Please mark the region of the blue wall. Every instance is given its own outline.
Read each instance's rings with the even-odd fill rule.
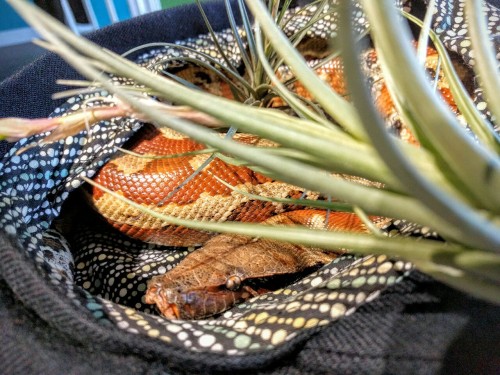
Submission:
[[[11,6],[7,4],[5,0],[0,0],[0,31],[3,31],[18,28],[27,27],[27,25],[17,14],[11,7]],[[33,0],[30,1],[33,2]]]
[[[109,25],[111,23],[108,15],[106,6],[104,1],[100,0],[91,0],[93,8],[97,18],[99,26],[101,27]],[[114,2],[116,11],[119,19],[122,20],[130,18],[130,13],[128,7],[127,2],[123,0],[113,0]]]
[[[28,26],[6,2],[5,0],[0,0],[0,31],[4,31],[13,29],[26,27]],[[110,21],[104,1],[100,0],[92,0],[92,4],[97,17],[99,26],[102,27],[110,24]],[[126,1],[122,0],[114,0],[115,6],[119,19],[122,20],[129,18],[130,14]]]

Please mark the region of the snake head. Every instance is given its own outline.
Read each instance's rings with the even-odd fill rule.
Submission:
[[[156,276],[150,282],[145,297],[146,304],[156,304],[157,308],[163,316],[169,319],[198,319],[208,317],[223,312],[236,303],[243,301],[255,295],[260,294],[249,287],[241,285],[238,276],[230,276],[225,283],[221,285],[205,286],[194,288],[184,289],[178,286],[171,287],[167,285],[165,278],[161,276]]]
[[[250,237],[225,234],[221,234],[211,239],[201,248],[188,254],[178,265],[161,275],[154,276],[149,282],[145,297],[145,303],[154,304],[162,315],[171,319],[197,319],[219,314],[236,304],[263,293],[281,288],[305,274],[332,260],[336,255],[321,252],[317,249],[310,249],[290,244],[262,239],[254,239]]]

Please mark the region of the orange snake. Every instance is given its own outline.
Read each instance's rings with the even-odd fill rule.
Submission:
[[[174,269],[149,281],[145,302],[156,305],[164,317],[188,319],[200,318],[220,313],[236,303],[280,286],[285,276],[296,277],[306,271],[325,264],[334,258],[335,254],[300,246],[231,235],[218,235],[170,225],[158,219],[147,216],[94,187],[91,196],[92,204],[113,226],[129,236],[148,242],[174,246],[206,245],[190,254]],[[196,171],[209,156],[202,154],[163,159],[138,158],[130,155],[119,155],[106,164],[95,177],[95,181],[146,207],[154,207],[158,212],[188,219],[220,221],[264,222],[268,224],[302,225],[333,230],[367,232],[367,228],[355,214],[340,212],[326,213],[322,211],[250,199],[237,191],[243,191],[267,197],[316,199],[316,194],[303,192],[300,188],[268,178],[245,167],[231,165],[215,158],[187,183],[181,184]],[[180,154],[206,148],[175,131],[145,126],[137,135],[130,145],[131,150],[141,154],[154,155]],[[343,95],[347,94],[343,78],[341,60],[334,59],[316,71],[334,90]],[[393,116],[395,109],[384,82],[377,85],[378,93],[374,101],[386,118]],[[268,141],[246,134],[235,134],[235,140],[256,145],[269,145]],[[439,78],[438,87],[450,107],[455,108],[445,81]],[[298,95],[312,99],[299,82],[290,86]],[[416,142],[409,131],[403,125],[398,135],[409,142]],[[435,65],[437,52],[428,49],[427,68]],[[374,222],[379,225],[386,223],[388,219],[373,217]],[[376,59],[375,51],[369,50],[365,59]],[[234,190],[223,184],[221,180],[233,186]],[[214,91],[225,91],[217,86]],[[204,89],[211,90],[214,83]],[[276,99],[274,106],[282,104]]]

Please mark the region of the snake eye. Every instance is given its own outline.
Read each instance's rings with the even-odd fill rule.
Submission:
[[[233,291],[234,291],[238,290],[241,286],[241,278],[237,276],[233,275],[231,275],[226,279],[226,283],[225,285],[228,290]]]

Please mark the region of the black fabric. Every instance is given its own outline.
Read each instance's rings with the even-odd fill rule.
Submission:
[[[242,357],[228,357],[175,350],[165,345],[158,345],[137,335],[126,334],[112,327],[107,328],[94,323],[90,316],[75,316],[75,307],[66,304],[25,261],[10,240],[1,239],[0,246],[2,257],[0,272],[8,284],[0,283],[0,318],[2,333],[0,340],[0,373],[10,374],[19,373],[27,374],[42,373],[126,373],[212,373],[232,371],[266,374],[426,374],[434,373],[473,374],[496,374],[500,366],[499,344],[500,340],[500,308],[474,299],[448,288],[417,272],[399,284],[390,288],[374,301],[360,308],[357,312],[322,330],[308,333],[311,337],[305,344],[294,347],[285,346],[272,353]],[[43,320],[49,316],[50,325]],[[31,301],[28,307],[22,301]]]
[[[388,289],[376,300],[362,307],[355,313],[325,328],[307,333],[310,338],[302,344],[290,343],[270,353],[241,357],[230,357],[177,350],[137,335],[128,334],[112,326],[106,327],[96,323],[90,313],[79,315],[83,311],[65,303],[66,299],[49,286],[10,238],[0,237],[0,348],[0,373],[10,374],[125,373],[196,373],[227,372],[271,374],[426,374],[434,373],[473,374],[492,374],[500,372],[500,308],[459,293],[417,272],[402,282]],[[78,77],[66,64],[49,53],[0,85],[0,117],[45,117],[62,102],[50,100],[50,95],[61,88],[55,85],[55,77],[68,79]],[[174,41],[206,32],[195,8],[184,7],[167,12],[160,12],[115,25],[92,34],[90,38],[100,44],[118,52],[123,52],[136,45],[152,41]],[[215,28],[220,29],[227,23],[220,2],[207,9]],[[5,143],[0,143],[0,155],[9,146]]]

